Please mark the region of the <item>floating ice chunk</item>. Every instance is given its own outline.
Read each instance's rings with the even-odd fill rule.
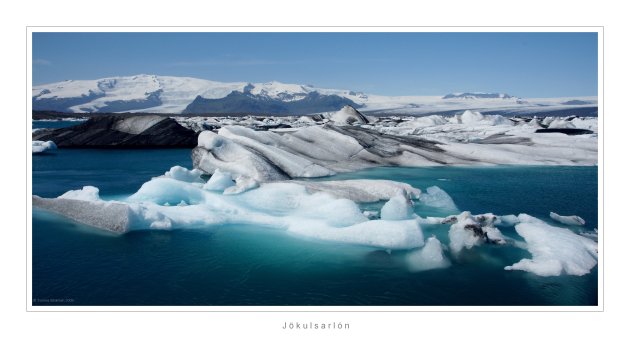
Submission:
[[[457,211],[457,207],[452,199],[445,191],[440,188],[436,186],[432,186],[427,189],[425,193],[419,196],[419,201],[425,205],[431,207],[443,209],[451,211]]]
[[[352,200],[337,198],[327,193],[308,193],[305,187],[291,183],[267,183],[257,189],[249,190],[237,195],[218,194],[204,190],[200,184],[180,181],[166,177],[159,177],[145,183],[138,191],[123,202],[107,202],[97,199],[94,193],[90,201],[60,198],[47,199],[33,196],[33,205],[58,213],[82,223],[120,233],[134,230],[151,229],[166,229],[214,226],[224,224],[249,224],[286,230],[293,234],[318,239],[391,249],[412,249],[425,245],[419,218],[404,220],[369,220]],[[242,177],[238,180],[241,188],[254,180]],[[74,192],[65,196],[85,198],[83,193]],[[87,192],[96,192],[96,188],[87,188]]]
[[[567,225],[580,226],[584,226],[586,222],[585,221],[585,220],[580,217],[576,215],[568,216],[562,216],[556,213],[552,212],[550,212],[550,218],[560,223]]]
[[[418,250],[413,251],[406,256],[406,259],[409,269],[414,272],[435,269],[450,267],[450,261],[445,256],[443,252],[442,245],[438,239],[434,236],[433,236],[426,240],[425,246]]]
[[[470,249],[474,246],[482,244],[483,232],[479,223],[474,220],[470,213],[466,211],[457,216],[457,222],[451,225],[449,232],[449,241],[450,239],[449,247],[454,254],[457,254],[465,248]]]
[[[522,213],[518,219],[522,222],[515,226],[517,233],[524,238],[527,244],[527,249],[532,255],[532,259],[524,259],[510,266],[505,267],[506,270],[524,270],[542,276],[557,276],[564,273],[579,276],[587,274],[597,263],[597,243],[592,240],[574,233],[567,229],[552,226],[538,219]]]
[[[56,144],[52,141],[32,141],[32,153],[40,153],[50,151],[57,149],[57,148]]]
[[[60,199],[70,199],[74,200],[93,201],[100,201],[99,189],[93,186],[85,186],[81,189],[77,190],[70,190],[58,197]]]
[[[465,248],[470,249],[474,246],[479,245],[485,242],[496,244],[504,244],[507,242],[501,231],[494,226],[498,222],[498,218],[492,214],[485,214],[473,216],[467,211],[457,216],[451,216],[443,219],[442,223],[453,223],[449,230],[449,246],[455,255]]]
[[[398,194],[390,199],[389,201],[384,204],[381,210],[381,219],[386,220],[400,220],[409,219],[413,218],[413,204],[409,198],[402,194]]]
[[[201,179],[202,171],[198,169],[189,170],[183,167],[179,166],[173,166],[169,171],[165,172],[164,176],[170,178],[180,181],[184,182],[197,183],[204,183],[203,179]]]
[[[236,178],[236,185],[229,187],[224,190],[224,194],[228,195],[235,194],[239,194],[252,189],[259,187],[259,183],[253,178],[241,175]]]
[[[235,184],[231,177],[230,173],[222,171],[217,168],[212,175],[208,181],[203,187],[203,189],[208,190],[223,191],[227,188],[234,186]]]

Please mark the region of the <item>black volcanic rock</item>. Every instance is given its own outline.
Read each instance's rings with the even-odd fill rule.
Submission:
[[[153,115],[132,116],[126,115],[109,115],[105,116],[94,116],[82,124],[66,128],[41,130],[33,133],[33,140],[52,140],[60,148],[194,148],[197,144],[197,133],[180,125],[174,120],[165,116]]]

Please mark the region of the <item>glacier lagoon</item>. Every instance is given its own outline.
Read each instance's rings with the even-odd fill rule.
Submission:
[[[243,224],[227,224],[213,227],[188,229],[132,231],[123,235],[114,235],[72,222],[62,217],[35,209],[33,213],[33,305],[52,305],[50,299],[65,299],[69,301],[57,305],[597,305],[597,265],[583,276],[566,275],[545,277],[522,271],[505,271],[506,267],[532,255],[518,246],[485,245],[477,246],[454,257],[447,253],[450,267],[416,272],[407,265],[407,252],[400,250],[389,251],[371,247],[305,238],[284,231]],[[597,167],[522,167],[495,166],[483,167],[379,168],[338,175],[325,179],[389,179],[408,183],[424,192],[436,185],[452,197],[458,211],[415,203],[414,212],[421,216],[443,217],[466,210],[476,214],[491,212],[497,215],[526,213],[558,227],[565,227],[549,218],[550,211],[563,215],[579,215],[587,222],[584,227],[572,230],[592,233],[597,226]],[[45,197],[56,197],[70,190],[89,185],[99,187],[102,199],[120,199],[137,191],[143,183],[177,165],[191,168],[190,150],[73,150],[61,149],[52,154],[33,156],[33,194]],[[448,244],[449,225],[423,226],[425,240],[433,235],[444,244]],[[500,226],[500,231],[507,237],[520,239],[513,226]],[[367,210],[380,210],[383,202],[362,205]]]

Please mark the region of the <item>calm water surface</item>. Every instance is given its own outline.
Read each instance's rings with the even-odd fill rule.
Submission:
[[[387,252],[366,247],[297,238],[280,230],[233,224],[204,229],[163,231],[139,231],[121,235],[111,235],[42,211],[33,210],[33,305],[51,305],[51,301],[63,299],[61,305],[597,305],[597,267],[585,276],[541,277],[521,271],[506,271],[502,268],[530,255],[527,251],[511,247],[486,245],[466,252],[456,259],[451,256],[452,266],[446,269],[411,273],[404,264],[404,252]],[[548,220],[549,211],[570,215],[577,214],[586,219],[588,230],[597,227],[597,167],[473,167],[469,168],[379,168],[338,176],[334,179],[367,178],[390,179],[406,182],[422,190],[437,184],[452,197],[459,209],[479,213],[492,212],[499,215],[525,213]],[[176,164],[191,168],[190,150],[62,150],[49,154],[33,156],[33,194],[53,198],[69,190],[91,185],[99,187],[103,198],[115,198],[131,194],[152,177],[160,175]],[[416,212],[422,216],[443,216],[445,212],[416,204]],[[447,226],[425,230],[425,236],[435,234],[443,243],[447,243]],[[512,227],[501,227],[504,235],[519,238]]]

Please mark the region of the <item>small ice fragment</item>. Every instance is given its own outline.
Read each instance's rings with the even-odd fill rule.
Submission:
[[[431,236],[426,242],[425,246],[420,249],[411,252],[407,255],[406,259],[409,269],[413,272],[444,268],[450,266],[450,261],[445,256],[440,241],[435,236]]]
[[[583,226],[586,224],[585,220],[580,217],[576,215],[568,216],[562,216],[556,213],[552,212],[550,212],[550,218],[558,222],[566,225]]]

